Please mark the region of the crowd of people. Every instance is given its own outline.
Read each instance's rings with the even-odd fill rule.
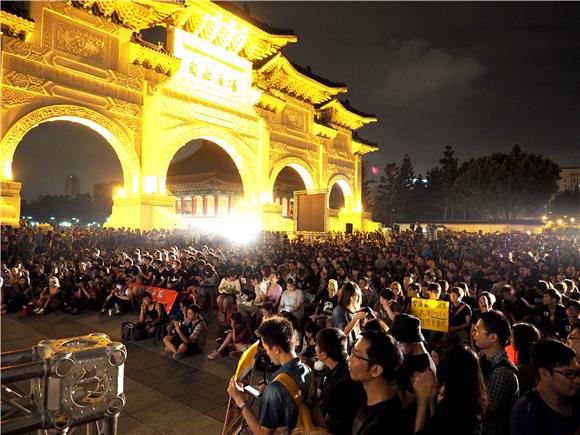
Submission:
[[[30,228],[2,228],[2,311],[38,316],[56,310],[76,314],[93,310],[108,315],[130,315],[134,321],[124,323],[123,337],[137,339],[159,337],[169,355],[177,359],[196,353],[206,353],[209,359],[237,357],[259,338],[263,350],[260,365],[270,383],[260,385],[260,408],[256,415],[239,380],[233,378],[228,389],[253,433],[272,433],[279,427],[293,428],[300,423],[292,389],[299,390],[328,432],[340,434],[539,434],[580,434],[580,342],[580,243],[575,237],[513,233],[424,232],[420,226],[413,231],[340,234],[290,238],[280,233],[261,233],[252,244],[236,245],[218,235],[204,235],[187,231],[150,231],[75,228],[45,232]],[[413,310],[413,298],[448,302],[449,318],[447,332],[426,330]],[[180,294],[174,308],[161,305],[144,286],[174,290]],[[208,341],[206,319],[214,314],[223,334],[212,347]]]

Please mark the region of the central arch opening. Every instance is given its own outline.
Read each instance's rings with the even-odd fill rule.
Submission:
[[[306,190],[306,186],[301,175],[300,175],[296,169],[290,166],[285,166],[280,172],[276,178],[273,189],[273,202],[278,205],[282,205],[282,217],[290,219],[294,219],[294,192],[299,191]]]
[[[236,164],[228,152],[212,141],[203,139],[196,139],[189,142],[174,155],[167,172],[166,187],[170,194],[176,197],[175,211],[184,218],[184,222],[191,223],[195,220],[206,220],[214,218],[224,218],[234,215],[244,196],[243,183]]]

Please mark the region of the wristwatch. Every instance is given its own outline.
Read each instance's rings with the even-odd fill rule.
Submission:
[[[243,411],[243,410],[247,405],[247,404],[244,400],[241,404],[237,405],[240,410]]]

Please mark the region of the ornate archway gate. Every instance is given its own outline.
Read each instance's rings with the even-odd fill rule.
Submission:
[[[176,227],[182,223],[175,211],[174,199],[166,190],[167,169],[175,152],[192,139],[208,139],[224,148],[234,160],[242,178],[244,195],[240,211],[258,220],[262,228],[273,230],[295,230],[295,222],[282,218],[281,207],[272,201],[272,190],[276,177],[285,165],[296,169],[304,180],[309,191],[329,190],[338,179],[345,194],[345,207],[328,217],[327,229],[344,230],[346,223],[352,223],[355,229],[370,229],[376,227],[361,207],[361,156],[378,148],[353,136],[352,132],[377,118],[357,111],[337,99],[337,95],[348,91],[344,85],[327,81],[288,61],[280,51],[286,44],[296,42],[297,36],[242,17],[244,12],[206,1],[167,2],[144,0],[127,1],[80,0],[71,2],[30,2],[29,16],[1,11],[2,36],[1,129],[0,171],[1,181],[0,213],[3,224],[18,225],[20,214],[20,183],[12,179],[12,160],[18,143],[28,131],[43,122],[64,121],[79,122],[99,132],[114,148],[123,169],[124,187],[115,194],[110,226],[147,229]],[[155,26],[166,27],[167,47],[150,44],[142,39],[139,32]]]

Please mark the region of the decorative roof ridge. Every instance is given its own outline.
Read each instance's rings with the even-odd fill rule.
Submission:
[[[133,32],[131,36],[131,41],[140,45],[144,47],[173,58],[177,59],[170,51],[165,48],[162,42],[158,42],[157,45],[143,39],[141,32]]]
[[[363,112],[357,109],[350,105],[350,102],[348,98],[343,101],[337,99],[343,106],[346,109],[352,113],[353,113],[364,118],[372,118],[377,119],[377,116],[374,114]]]
[[[347,88],[346,84],[342,82],[334,82],[330,80],[323,77],[317,75],[312,72],[310,65],[308,65],[305,67],[293,62],[286,58],[295,70],[304,75],[328,87],[333,88]]]
[[[249,6],[244,3],[241,9],[236,3],[229,1],[214,1],[214,3],[221,8],[235,15],[239,18],[258,28],[263,31],[272,35],[281,37],[288,36],[297,37],[293,29],[281,29],[258,20],[251,15]]]
[[[278,61],[285,62],[289,67],[293,69],[296,74],[316,83],[326,88],[330,91],[341,92],[346,92],[347,90],[346,85],[342,83],[335,83],[323,78],[317,76],[307,69],[290,61],[281,51],[259,62],[254,63],[254,71],[259,72],[271,63]]]
[[[3,2],[0,2],[0,10],[4,12],[8,13],[17,17],[34,23],[34,18],[30,17],[28,9],[24,8],[21,8],[17,6],[15,1],[7,1]]]
[[[361,138],[357,132],[353,132],[352,135],[352,140],[358,142],[362,143],[362,144],[378,148],[378,143],[369,141],[365,139]]]
[[[337,98],[333,98],[332,100],[322,103],[316,106],[316,110],[323,110],[337,104],[341,106],[345,110],[355,115],[366,119],[370,121],[377,121],[376,115],[363,112],[358,110],[354,108],[349,104],[349,100],[342,101]]]

